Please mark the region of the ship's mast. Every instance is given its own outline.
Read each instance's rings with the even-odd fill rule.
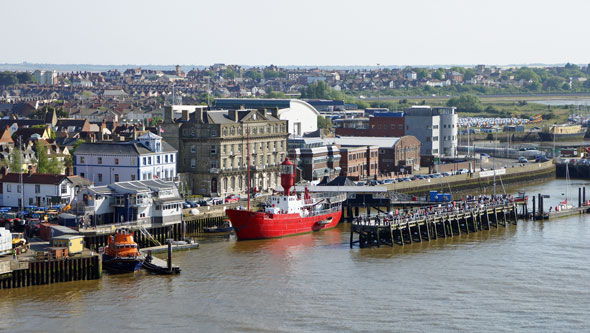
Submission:
[[[247,206],[248,212],[250,209],[250,156],[249,137],[249,129],[247,125],[246,124],[246,128],[247,148],[247,201],[248,201]]]

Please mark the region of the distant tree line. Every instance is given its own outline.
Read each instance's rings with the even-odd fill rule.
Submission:
[[[8,86],[13,85],[19,84],[36,83],[37,81],[35,77],[31,73],[25,72],[17,72],[5,71],[0,73],[0,85]]]

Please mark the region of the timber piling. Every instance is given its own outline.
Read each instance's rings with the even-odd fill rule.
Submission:
[[[387,245],[392,246],[396,245],[401,246],[415,242],[430,241],[440,237],[445,238],[486,230],[491,228],[506,227],[511,224],[517,224],[517,205],[513,202],[502,202],[504,203],[476,204],[459,204],[466,207],[463,209],[437,208],[428,211],[422,210],[412,210],[405,212],[403,216],[395,216],[381,214],[360,216],[351,223],[350,248],[357,244],[362,248],[376,246]]]

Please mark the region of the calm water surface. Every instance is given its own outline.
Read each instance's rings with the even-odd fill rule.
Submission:
[[[199,250],[175,253],[175,261],[184,270],[179,276],[165,277],[141,273],[134,275],[105,275],[101,281],[78,282],[0,291],[0,331],[44,332],[49,331],[170,331],[226,332],[231,331],[271,332],[356,331],[366,332],[385,331],[421,332],[428,331],[587,331],[590,326],[590,222],[584,215],[544,222],[521,222],[516,226],[395,248],[349,249],[348,224],[325,232],[272,240],[239,242],[221,237],[202,240]],[[527,188],[530,194],[540,192],[552,194],[546,207],[563,199],[565,181],[556,180]],[[572,200],[575,186],[582,185],[581,181],[572,181]]]

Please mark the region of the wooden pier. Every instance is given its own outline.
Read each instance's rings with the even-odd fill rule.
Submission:
[[[39,260],[10,260],[11,267],[10,272],[0,275],[0,289],[7,289],[49,284],[72,281],[101,279],[102,273],[102,263],[101,256],[96,254],[71,257],[61,259]]]
[[[362,216],[352,221],[350,237],[350,248],[357,243],[361,248],[385,245],[391,246],[408,244],[436,239],[440,237],[444,238],[481,231],[517,223],[517,207],[515,202],[498,204],[488,204],[482,207],[476,205],[464,210],[454,210],[440,209],[424,214],[420,214],[410,211],[407,217],[393,217],[386,215]],[[359,236],[355,241],[355,234]]]

